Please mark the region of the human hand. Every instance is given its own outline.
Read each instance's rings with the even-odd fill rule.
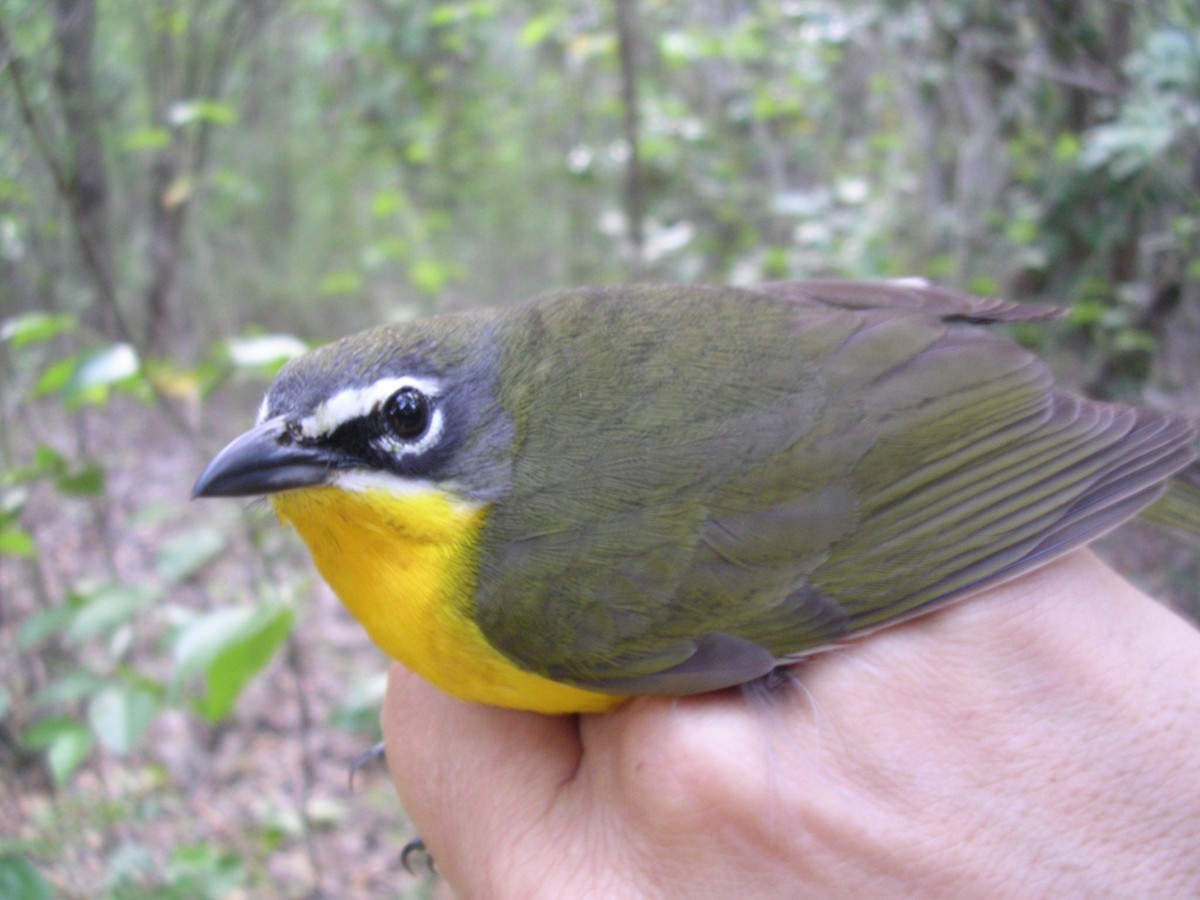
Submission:
[[[736,690],[682,699],[639,698],[609,714],[555,717],[464,704],[394,665],[383,715],[388,762],[400,796],[445,878],[464,897],[1085,896],[1200,897],[1200,633],[1125,582],[1085,550],[951,607],[811,658],[793,670],[798,684],[756,700]]]

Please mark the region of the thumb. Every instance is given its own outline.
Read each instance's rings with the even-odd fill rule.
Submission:
[[[393,664],[389,673],[388,688],[381,716],[389,770],[405,808],[437,864],[450,883],[467,886],[479,878],[483,863],[494,857],[496,846],[509,846],[516,857],[523,855],[518,843],[525,836],[537,842],[538,823],[544,820],[564,785],[574,777],[582,752],[576,719],[469,704],[450,697],[401,666]]]

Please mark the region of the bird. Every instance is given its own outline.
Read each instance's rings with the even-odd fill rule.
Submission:
[[[194,497],[266,496],[307,545],[318,571],[383,651],[451,695],[467,701],[552,714],[602,712],[640,695],[684,696],[754,683],[811,654],[970,596],[1061,557],[1147,510],[1200,534],[1200,475],[1195,424],[1167,412],[1093,400],[1056,385],[1048,364],[993,326],[1060,319],[1059,308],[977,296],[923,283],[811,280],[740,287],[644,284],[563,290],[508,305],[379,326],[299,355],[281,370],[262,403],[257,424],[215,455],[194,486]]]

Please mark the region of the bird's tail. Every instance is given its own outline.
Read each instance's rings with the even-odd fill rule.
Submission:
[[[1200,545],[1200,459],[1172,477],[1162,498],[1143,511],[1142,515],[1148,520],[1171,528],[1188,536],[1194,542]]]

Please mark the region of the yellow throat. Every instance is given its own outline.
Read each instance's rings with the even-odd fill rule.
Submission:
[[[310,550],[318,571],[382,650],[436,686],[463,700],[548,713],[595,712],[613,708],[625,699],[558,683],[524,670],[493,648],[472,618],[479,541],[487,513],[486,507],[463,503],[436,489],[398,494],[379,488],[353,492],[334,487],[313,487],[278,493],[271,498],[279,517],[296,528]]]

